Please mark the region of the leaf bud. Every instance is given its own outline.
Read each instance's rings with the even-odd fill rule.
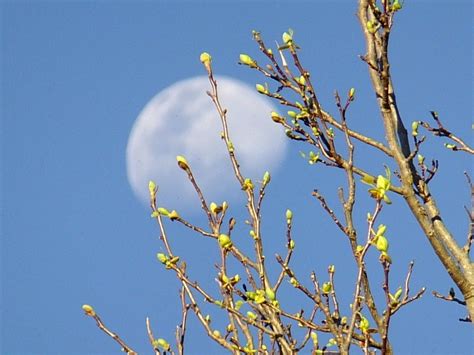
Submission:
[[[250,311],[248,311],[246,315],[247,315],[247,319],[248,318],[251,320],[255,320],[257,318],[256,314]]]
[[[271,176],[269,172],[267,170],[264,174],[262,182],[264,186],[268,184],[270,182],[271,178]]]
[[[295,80],[296,82],[302,86],[305,86],[306,84],[306,80],[304,76],[302,74],[300,77],[296,77]]]
[[[240,54],[239,58],[241,63],[250,67],[251,68],[256,68],[257,66],[255,60],[253,59],[249,56],[245,54]]]
[[[288,111],[287,112],[288,116],[290,116],[292,118],[296,118],[297,114],[295,111],[290,110]]]
[[[235,302],[235,306],[234,308],[238,311],[245,302],[243,300],[239,300]]]
[[[402,289],[403,288],[399,287],[394,295],[394,297],[397,301],[399,299],[402,293]]]
[[[373,34],[377,31],[377,27],[375,23],[376,22],[371,21],[367,21],[366,26],[367,29],[369,33]]]
[[[349,94],[348,95],[350,100],[353,100],[355,93],[355,88],[353,87],[349,90]]]
[[[425,164],[424,163],[425,157],[423,155],[419,154],[417,155],[418,163],[421,165]]]
[[[285,217],[286,215],[287,223],[287,224],[291,224],[292,219],[293,215],[291,210],[289,209],[287,209],[286,212]]]
[[[82,307],[82,308],[86,315],[93,317],[97,314],[95,312],[93,308],[93,307],[87,304],[84,304]]]
[[[412,134],[413,136],[417,136],[418,134],[419,121],[413,121],[411,126],[412,130]]]
[[[266,87],[261,84],[256,84],[256,89],[259,93],[264,94],[268,94],[268,91]]]
[[[180,168],[184,170],[188,170],[189,168],[189,166],[186,159],[183,156],[179,155],[176,158],[177,161]]]
[[[168,351],[170,350],[170,344],[165,340],[161,338],[160,338],[156,340],[156,345],[157,345],[163,349],[163,350]]]
[[[227,249],[231,248],[233,244],[229,236],[225,234],[220,234],[218,238],[218,240],[219,244],[222,248]]]
[[[400,0],[395,0],[393,3],[391,8],[393,12],[395,12],[401,9],[402,9],[402,4],[398,1]]]
[[[376,247],[379,251],[383,252],[387,252],[389,244],[387,238],[382,235],[377,236]]]
[[[367,333],[368,329],[369,329],[370,325],[369,321],[364,317],[362,315],[359,323],[359,327],[364,334]]]
[[[284,122],[284,118],[280,116],[277,112],[273,111],[272,113],[271,111],[271,119],[276,123],[282,123]]]
[[[157,187],[154,181],[150,180],[148,186],[150,195],[153,200],[156,194]]]
[[[249,190],[253,190],[254,188],[254,186],[252,180],[250,178],[246,178],[244,181],[242,188],[242,190],[246,191]]]
[[[294,250],[295,246],[295,243],[293,239],[292,238],[289,242],[289,245],[288,246],[290,250]]]
[[[255,240],[259,239],[258,238],[258,237],[254,230],[250,230],[249,234],[250,234],[251,237]]]
[[[323,295],[324,294],[329,294],[332,290],[332,284],[329,282],[325,282],[322,286]]]
[[[167,209],[163,207],[159,207],[157,210],[159,214],[164,215],[162,216],[168,217],[170,213]]]
[[[290,29],[288,32],[284,32],[282,36],[282,39],[284,44],[288,44],[292,42],[293,40],[292,36],[292,32]]]
[[[265,291],[266,296],[270,301],[274,301],[276,297],[275,292],[270,288],[266,288]]]
[[[211,66],[212,58],[210,54],[206,52],[202,52],[204,53],[201,53],[200,58],[201,64],[202,62],[209,74],[211,71]]]
[[[168,217],[172,220],[178,219],[180,217],[177,211],[176,210],[172,210],[169,214]]]
[[[164,264],[168,261],[168,257],[165,254],[161,253],[157,253],[157,258],[160,262]]]
[[[221,334],[219,330],[213,330],[212,334],[213,334],[214,337],[219,338],[221,337]]]
[[[209,53],[205,52],[204,52],[200,54],[200,60],[204,65],[206,62],[210,62],[212,59],[212,58]]]

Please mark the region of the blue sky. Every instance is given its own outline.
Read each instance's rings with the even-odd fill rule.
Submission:
[[[7,354],[113,354],[119,350],[81,311],[81,304],[92,303],[108,325],[141,353],[150,352],[143,319],[151,317],[156,335],[172,340],[175,326],[180,321],[176,279],[156,262],[155,253],[161,250],[157,227],[149,217],[149,210],[134,195],[127,180],[125,152],[130,131],[138,114],[154,95],[179,80],[204,74],[198,55],[205,50],[213,55],[215,72],[253,85],[263,80],[256,73],[236,64],[242,51],[258,58],[257,49],[251,39],[251,30],[258,29],[270,45],[281,38],[281,32],[293,27],[305,66],[311,71],[322,103],[331,113],[336,113],[332,92],[357,88],[357,98],[348,118],[355,128],[376,137],[382,131],[365,65],[356,56],[364,53],[364,44],[355,15],[355,1],[244,2],[157,1],[127,2],[92,1],[84,2],[2,1],[1,6],[1,210],[1,352]],[[397,20],[391,42],[392,71],[401,112],[406,122],[419,119],[429,120],[429,110],[436,110],[449,128],[471,141],[472,95],[472,4],[468,1],[407,1]],[[315,188],[321,189],[338,212],[335,184],[345,183],[339,171],[306,165],[298,153],[305,148],[291,143],[282,166],[273,176],[264,210],[264,223],[269,256],[284,249],[284,210],[292,207],[294,215],[297,266],[301,279],[314,268],[322,280],[328,264],[336,264],[336,288],[347,295],[352,294],[354,273],[346,242],[309,193]],[[411,290],[428,287],[423,299],[402,310],[392,321],[392,338],[399,354],[441,353],[464,354],[472,347],[472,328],[456,320],[465,315],[461,307],[432,298],[431,289],[445,292],[453,285],[398,197],[393,196],[393,206],[386,207],[380,221],[388,225],[393,260],[392,285],[402,284],[409,260],[416,261]],[[472,167],[467,155],[451,153],[442,147],[442,141],[430,137],[423,155],[440,160],[440,172],[431,185],[446,222],[461,243],[465,241],[468,222],[462,206],[469,203],[469,191],[462,172]],[[178,254],[187,260],[192,277],[215,291],[214,273],[218,255],[211,245],[173,224],[169,229]],[[189,353],[216,353],[223,351],[207,340],[195,322],[191,320],[188,344]],[[383,159],[362,147],[356,151],[356,159],[369,170],[383,172]],[[365,215],[371,203],[360,184],[359,225],[362,231]],[[243,209],[236,200],[231,206],[242,235],[246,237]],[[204,216],[191,211],[188,219],[202,225]],[[374,287],[381,282],[379,266],[375,263]],[[297,307],[288,300],[288,307]]]

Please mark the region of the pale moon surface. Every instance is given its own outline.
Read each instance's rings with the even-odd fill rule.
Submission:
[[[187,159],[192,171],[208,202],[231,202],[239,193],[240,187],[233,173],[225,145],[220,136],[222,128],[220,119],[210,97],[205,93],[211,88],[207,77],[202,76],[179,81],[160,92],[149,101],[136,119],[129,137],[126,154],[128,180],[136,196],[145,204],[149,204],[148,182],[153,179],[159,187],[158,204],[172,210],[192,212],[200,208],[199,200],[184,171],[179,168],[176,161],[176,155],[182,155]],[[277,110],[266,98],[257,93],[255,89],[237,80],[227,77],[217,77],[219,94],[222,106],[228,110],[227,116],[231,139],[244,176],[252,178],[255,183],[262,179],[265,170],[275,173],[286,154],[287,140],[282,128],[271,120],[270,113]]]

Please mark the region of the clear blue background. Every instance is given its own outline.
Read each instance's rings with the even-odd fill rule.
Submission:
[[[175,327],[179,323],[178,282],[154,258],[161,249],[157,228],[149,216],[149,210],[136,200],[127,182],[125,160],[127,138],[136,116],[151,96],[180,79],[204,74],[198,55],[205,50],[213,55],[215,73],[238,78],[252,85],[263,80],[256,73],[235,64],[243,51],[258,58],[258,51],[251,39],[251,30],[258,29],[271,46],[289,26],[294,29],[305,65],[312,73],[322,103],[328,111],[337,114],[332,93],[337,89],[343,94],[354,85],[357,98],[348,116],[352,126],[373,136],[381,135],[381,124],[365,66],[356,56],[364,53],[364,43],[355,14],[356,1],[241,2],[97,1],[83,2],[3,1],[1,5],[1,184],[1,353],[6,354],[69,354],[118,353],[118,346],[98,330],[92,320],[83,315],[81,304],[92,303],[108,325],[141,353],[150,352],[144,319],[150,315],[156,335],[172,341]],[[472,5],[470,1],[406,1],[396,20],[391,43],[392,72],[401,112],[407,123],[420,119],[429,120],[429,110],[437,110],[447,126],[471,142],[472,94]],[[284,211],[289,207],[294,210],[297,269],[302,280],[314,269],[324,282],[328,264],[336,264],[336,286],[346,313],[353,293],[354,266],[345,240],[309,193],[319,187],[339,214],[335,185],[344,185],[342,172],[305,164],[297,151],[307,148],[293,144],[282,170],[273,176],[264,210],[264,227],[269,267],[274,253],[284,251]],[[446,293],[452,283],[399,197],[391,196],[395,205],[385,208],[380,221],[388,225],[392,259],[392,288],[402,285],[409,260],[416,260],[412,283],[412,293],[425,285],[428,291],[421,300],[401,310],[392,320],[392,338],[397,354],[466,354],[472,351],[472,327],[456,320],[466,315],[460,306],[432,298],[431,289]],[[468,222],[462,205],[469,205],[469,191],[462,172],[472,166],[467,154],[450,152],[442,147],[443,141],[430,137],[423,153],[427,159],[440,158],[440,171],[432,185],[447,224],[461,244],[465,244]],[[218,261],[215,245],[173,225],[168,229],[177,253],[188,261],[191,278],[200,280],[217,296],[213,264]],[[187,346],[190,354],[218,353],[223,351],[206,338],[194,320],[190,320]],[[376,174],[383,171],[383,158],[362,147],[355,151],[358,164]],[[363,185],[359,184],[358,223],[360,236],[364,234],[366,212],[373,207]],[[231,211],[238,219],[242,244],[247,240],[243,207],[233,203]],[[284,297],[294,292],[282,290],[282,305],[296,313],[301,297]],[[376,253],[369,253],[374,272],[374,288],[381,284],[381,272]],[[188,218],[196,224],[205,225],[199,211]],[[226,324],[215,315],[215,327]]]

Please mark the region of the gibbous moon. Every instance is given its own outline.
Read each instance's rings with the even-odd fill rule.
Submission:
[[[220,203],[224,201],[232,202],[239,193],[240,186],[233,173],[225,144],[221,138],[222,127],[219,116],[210,98],[206,93],[211,88],[207,77],[201,76],[177,82],[160,92],[147,103],[135,121],[129,137],[126,154],[128,180],[136,196],[145,204],[149,204],[148,182],[153,179],[159,187],[157,198],[158,204],[171,210],[194,212],[200,208],[199,200],[185,172],[177,166],[176,155],[182,155],[187,159],[197,182],[201,188],[208,203],[213,202]],[[261,180],[265,171],[276,172],[286,153],[287,139],[281,127],[273,122],[270,117],[271,111],[277,111],[268,99],[257,93],[255,89],[237,80],[226,77],[217,77],[219,95],[222,106],[227,109],[227,114],[230,136],[235,148],[235,153],[240,163],[243,176],[251,178],[255,182]]]

